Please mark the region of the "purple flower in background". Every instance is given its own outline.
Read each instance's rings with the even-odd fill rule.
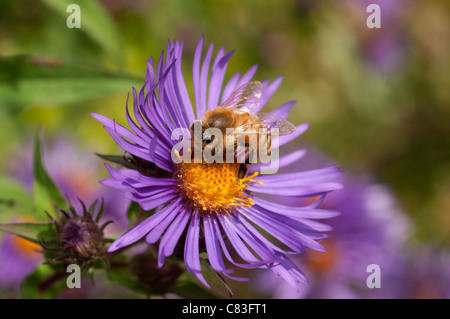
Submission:
[[[258,274],[255,286],[256,290],[274,298],[288,299],[301,298],[394,298],[398,292],[395,279],[402,271],[401,265],[403,258],[402,248],[410,233],[410,223],[394,198],[384,186],[368,182],[365,177],[347,177],[341,181],[345,188],[329,195],[323,202],[320,207],[340,211],[341,215],[329,221],[333,229],[330,233],[330,238],[321,242],[328,252],[309,251],[305,254],[296,258],[294,262],[303,269],[312,284],[300,294],[294,292],[281,282],[276,281],[270,274]],[[381,288],[368,288],[366,281],[371,272],[367,272],[367,267],[373,264],[380,266],[382,277]]]
[[[397,298],[418,299],[450,299],[450,252],[443,249],[439,249],[430,245],[418,245],[418,247],[411,247],[405,259],[402,275],[398,279],[391,284],[399,286]]]
[[[82,206],[79,199],[86,203],[92,203],[96,198],[104,198],[104,213],[101,221],[111,220],[115,222],[107,228],[108,232],[114,231],[117,232],[122,231],[127,227],[128,222],[124,214],[130,202],[121,196],[119,191],[109,189],[100,184],[98,180],[102,176],[98,173],[102,168],[99,160],[92,150],[79,148],[76,142],[67,137],[61,137],[51,142],[45,141],[42,153],[44,165],[49,175],[63,196],[67,196],[72,202],[77,211],[82,211]],[[33,147],[31,144],[27,149],[27,153],[21,153],[16,156],[17,160],[10,169],[12,176],[20,181],[31,193],[33,184],[33,158],[32,154]]]
[[[22,281],[27,275],[33,271],[37,264],[43,260],[43,255],[39,252],[40,246],[22,238],[9,234],[5,234],[0,245],[0,275],[0,291],[3,289],[8,289],[18,290]],[[18,222],[31,221],[29,220],[19,219]]]
[[[70,138],[60,138],[52,143],[45,143],[43,153],[45,167],[62,194],[69,197],[79,212],[82,208],[78,198],[89,203],[100,197],[104,197],[104,213],[102,218],[103,222],[110,220],[115,222],[106,228],[106,233],[113,233],[122,232],[128,225],[125,214],[129,201],[118,195],[119,191],[109,189],[98,183],[99,176],[98,171],[101,166],[94,163],[101,163],[92,152],[80,150]],[[29,273],[33,271],[42,259],[42,255],[36,252],[39,246],[21,238],[7,234],[3,234],[0,249],[0,273],[9,275],[0,276],[0,287],[19,287],[21,282]],[[31,192],[33,183],[32,154],[33,146],[26,147],[28,153],[19,153],[9,169],[10,175],[19,181]],[[17,219],[21,220],[21,216],[13,216],[13,220]],[[42,216],[46,218],[43,211]]]
[[[187,269],[204,284],[209,287],[203,276],[200,259],[200,252],[206,252],[212,268],[228,277],[239,280],[248,280],[229,276],[234,271],[226,266],[227,261],[237,267],[271,269],[297,290],[299,282],[306,282],[306,277],[286,255],[301,254],[310,248],[321,251],[326,250],[318,241],[327,236],[322,233],[330,228],[313,220],[337,216],[336,212],[316,208],[321,199],[329,192],[341,188],[341,184],[329,181],[342,174],[336,167],[269,176],[259,176],[260,163],[247,168],[239,163],[174,163],[171,158],[171,150],[177,142],[171,139],[171,132],[179,127],[188,129],[193,122],[200,119],[206,111],[215,108],[224,101],[238,88],[251,81],[256,71],[256,65],[243,74],[237,72],[224,84],[224,77],[228,61],[232,54],[221,48],[213,60],[213,45],[210,45],[202,61],[203,37],[195,50],[193,69],[193,79],[195,108],[188,93],[182,72],[182,43],[170,42],[157,63],[151,58],[148,62],[145,86],[139,92],[133,91],[134,101],[132,106],[135,122],[127,110],[127,119],[132,131],[101,115],[93,114],[104,126],[116,143],[132,156],[137,169],[107,167],[112,177],[103,181],[104,184],[124,191],[127,198],[139,203],[144,210],[155,210],[154,214],[118,238],[109,248],[110,253],[145,238],[150,245],[159,241],[158,266],[163,266],[166,257],[172,255],[177,246],[184,245],[184,259]],[[278,202],[266,200],[255,194],[276,194],[288,197],[303,197],[320,196],[319,201],[300,207],[285,206],[282,199]],[[271,83],[264,81],[258,112],[267,102],[281,83],[281,77]],[[295,151],[277,161],[280,167],[296,162],[304,155],[305,151]],[[279,138],[279,146],[283,145],[301,135],[307,128],[307,124],[298,125],[292,134]],[[275,109],[272,114],[286,118],[295,102],[289,102]]]
[[[402,29],[402,15],[408,7],[407,0],[365,0],[361,1],[348,1],[344,2],[353,15],[357,17],[356,32],[361,43],[361,49],[367,62],[377,70],[386,73],[393,72],[402,66],[406,57],[406,46],[405,35]],[[378,5],[380,9],[380,14],[381,28],[375,28],[371,29],[365,26],[366,20],[370,14],[365,11],[372,4]]]

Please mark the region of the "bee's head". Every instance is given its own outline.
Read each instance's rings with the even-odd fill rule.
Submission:
[[[201,141],[205,144],[209,144],[212,140],[211,136],[208,135],[204,132],[211,126],[209,126],[207,121],[203,121],[197,120],[190,125],[190,129],[191,137],[193,140],[197,139]],[[194,134],[198,134],[197,136]]]

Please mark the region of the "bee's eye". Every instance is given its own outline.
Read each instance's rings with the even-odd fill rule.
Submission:
[[[203,132],[203,141],[207,144],[209,144],[215,140],[215,135],[210,135],[210,134],[205,132],[204,130]]]

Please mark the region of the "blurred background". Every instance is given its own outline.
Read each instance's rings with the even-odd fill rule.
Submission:
[[[158,57],[169,39],[184,40],[184,71],[188,86],[192,88],[190,73],[195,46],[203,34],[207,43],[214,43],[215,53],[222,46],[235,52],[228,66],[226,78],[238,71],[245,71],[256,63],[260,65],[254,79],[261,80],[284,75],[283,83],[268,104],[268,110],[290,100],[298,100],[288,119],[295,124],[310,122],[310,129],[299,139],[302,146],[312,145],[352,175],[364,174],[388,189],[413,226],[409,241],[418,245],[426,244],[446,250],[450,245],[450,2],[434,0],[328,0],[252,1],[222,0],[215,1],[151,0],[71,0],[1,0],[0,7],[0,173],[10,180],[17,175],[17,161],[21,154],[32,151],[31,139],[39,127],[43,127],[46,140],[55,140],[62,136],[69,136],[79,149],[102,153],[122,154],[99,123],[90,116],[93,111],[126,124],[124,108],[128,93],[134,85],[138,90],[144,83],[147,58]],[[66,27],[67,7],[72,2],[81,7],[81,29]],[[381,9],[381,28],[369,29],[366,24],[368,4],[377,3]],[[99,179],[107,176],[100,159],[93,158]]]

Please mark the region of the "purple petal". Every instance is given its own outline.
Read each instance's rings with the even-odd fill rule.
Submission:
[[[127,197],[130,199],[137,202],[145,211],[148,211],[157,207],[165,203],[166,203],[176,197],[178,195],[170,189],[168,190],[160,193],[158,198],[137,199],[133,197]]]
[[[205,239],[205,243],[209,262],[213,268],[217,271],[224,272],[230,272],[230,270],[226,269],[223,261],[220,247],[219,243],[214,231],[213,220],[211,220],[216,218],[208,216],[203,218],[203,226]]]
[[[183,101],[184,112],[185,111],[187,115],[188,122],[191,123],[195,120],[195,116],[193,110],[192,104],[189,97],[186,86],[183,76],[181,67],[182,47],[180,45],[178,57],[176,65],[177,77],[177,82],[179,90],[181,96],[181,100]]]
[[[173,205],[169,205],[153,215],[149,217],[138,225],[128,231],[113,242],[108,249],[108,252],[112,252],[121,248],[127,246],[136,242],[142,238],[157,225],[169,214],[170,214],[173,207]]]
[[[250,232],[248,230],[239,220],[239,219],[234,216],[230,216],[230,218],[224,219],[229,228],[233,230],[248,246],[252,248],[253,251],[264,261],[270,263],[276,261],[276,259],[271,250],[262,242],[255,236]]]
[[[272,142],[272,149],[274,149],[279,148],[293,140],[304,133],[309,127],[309,124],[307,123],[303,123],[305,124],[298,125],[293,133],[289,134],[290,135],[280,136],[278,139],[278,147],[275,146],[274,142]]]
[[[306,251],[305,246],[310,247],[317,250],[324,251],[324,247],[311,238],[294,229],[288,224],[275,219],[272,217],[262,213],[256,208],[252,208],[250,209],[240,209],[241,213],[251,221],[261,227],[284,244],[293,250],[299,253],[303,253]]]
[[[269,85],[264,89],[261,98],[261,100],[259,109],[255,109],[255,113],[258,113],[272,96],[276,91],[280,85],[283,80],[283,76],[281,76],[276,79]]]
[[[297,187],[285,188],[277,187],[279,188],[273,188],[272,186],[264,185],[251,186],[247,188],[250,192],[251,191],[259,193],[264,193],[274,195],[290,196],[309,197],[320,195],[343,188],[342,184],[338,183],[321,183],[323,184],[302,186]]]
[[[195,212],[191,218],[191,222],[189,226],[186,239],[184,253],[184,258],[186,266],[189,272],[193,273],[194,272],[198,273],[202,273],[200,262],[199,251],[199,240],[200,224],[200,220],[199,213]]]
[[[257,197],[252,198],[256,204],[272,212],[296,219],[300,218],[311,219],[324,219],[334,217],[340,215],[340,212],[330,210],[316,209],[309,208],[308,206],[304,207],[296,207],[288,206],[277,203]]]
[[[192,212],[191,210],[183,209],[169,227],[167,231],[162,238],[160,242],[159,248],[158,263],[158,267],[162,266],[166,257],[172,255],[176,245],[185,229],[186,226],[190,218]]]
[[[296,101],[290,101],[278,107],[271,111],[269,113],[279,117],[287,119],[286,118],[288,117],[289,113],[292,108],[296,103]]]
[[[259,65],[255,64],[245,73],[239,81],[235,89],[251,81],[256,72],[258,68],[258,66]]]
[[[243,216],[239,214],[237,217],[242,224],[247,230],[250,233],[255,237],[259,239],[265,245],[271,249],[272,249],[281,253],[288,254],[296,253],[296,252],[284,250],[278,247],[272,243],[247,221]]]
[[[279,276],[285,280],[293,289],[299,292],[298,284],[301,282],[308,284],[308,281],[306,277],[294,263],[288,258],[282,255],[279,256],[281,260],[280,264],[270,268]]]
[[[195,102],[197,114],[197,118],[199,118],[199,113],[203,114],[205,110],[200,110],[199,107],[201,103],[200,100],[200,69],[202,52],[203,50],[204,36],[202,36],[199,41],[196,48],[194,56],[193,65],[193,80],[194,90]]]
[[[207,107],[207,98],[208,80],[208,76],[210,63],[213,52],[213,45],[211,44],[205,56],[202,66],[201,70],[199,88],[200,86],[199,92],[200,90],[200,103],[201,104],[197,105],[198,111],[197,118],[200,119],[206,111]]]
[[[249,250],[245,244],[239,237],[232,228],[228,227],[227,219],[230,217],[219,215],[218,218],[225,232],[233,247],[240,257],[247,262],[252,263],[261,263],[261,260],[255,257],[253,253]]]
[[[116,132],[128,139],[134,143],[142,145],[143,145],[147,144],[145,140],[129,131],[129,130],[118,124],[114,121],[103,116],[95,113],[91,113],[90,115],[103,124],[108,128],[115,131]]]
[[[224,104],[222,103],[227,100],[236,89],[237,88],[237,84],[239,80],[240,74],[240,72],[237,72],[230,78],[226,84],[221,97],[220,104]]]
[[[213,68],[212,71],[211,80],[209,89],[208,104],[208,109],[216,108],[219,104],[220,95],[222,90],[223,81],[227,67],[228,61],[234,52],[235,51],[231,51],[221,58]]]
[[[171,211],[170,213],[166,215],[167,216],[147,234],[146,238],[146,242],[150,244],[152,244],[156,242],[161,237],[163,233],[169,225],[174,219],[180,211],[181,207],[180,203],[181,199],[182,198],[178,198],[178,199],[169,205],[168,206]]]
[[[273,187],[290,187],[305,186],[317,184],[327,182],[340,176],[344,173],[336,167],[332,166],[326,168],[311,170],[300,172],[283,174],[269,175],[261,175],[255,178],[255,180],[259,181],[268,186]]]
[[[116,179],[126,181],[134,186],[139,182],[146,186],[170,186],[175,184],[176,182],[173,178],[158,178],[146,176],[141,174],[135,170],[123,168],[119,169],[115,169],[108,164],[105,164],[105,166],[112,177]]]
[[[245,269],[251,269],[259,267],[259,266],[266,265],[266,263],[261,261],[256,263],[248,264],[244,264],[235,262],[228,250],[224,241],[222,237],[222,234],[219,227],[218,223],[215,218],[214,220],[213,218],[212,222],[214,226],[216,233],[216,238],[218,238],[223,252],[226,257],[232,264]]]
[[[266,163],[261,163],[255,164],[250,167],[249,168],[249,172],[252,172],[259,171],[263,168],[266,170],[273,170],[275,169],[284,167],[296,162],[300,159],[306,154],[306,150],[298,150],[283,156],[279,158],[275,159],[270,162]]]

